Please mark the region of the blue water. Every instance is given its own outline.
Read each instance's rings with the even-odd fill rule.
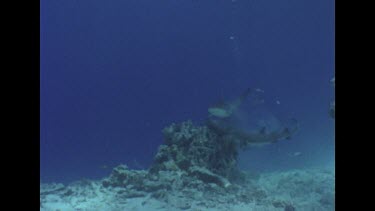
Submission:
[[[109,1],[89,0],[41,0],[41,53],[40,57],[41,97],[40,118],[41,180],[45,182],[68,182],[83,178],[97,179],[108,175],[112,167],[123,163],[133,168],[147,168],[151,163],[159,145],[163,143],[161,130],[173,122],[180,122],[190,119],[199,125],[207,116],[207,108],[221,98],[230,99],[240,95],[246,88],[261,88],[264,92],[265,102],[263,107],[280,119],[294,117],[300,122],[300,131],[290,140],[285,140],[266,146],[249,149],[241,154],[239,163],[242,168],[262,171],[334,165],[334,120],[328,116],[329,102],[334,99],[334,91],[329,81],[334,75],[334,0],[328,0],[203,0],[113,0]],[[293,156],[297,151],[301,154]]]

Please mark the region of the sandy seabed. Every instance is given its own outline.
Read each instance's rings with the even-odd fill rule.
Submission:
[[[274,210],[285,211],[301,210],[306,211],[330,211],[335,210],[335,171],[324,169],[299,169],[259,174],[260,175],[246,174],[246,181],[241,184],[229,184],[222,186],[185,175],[180,172],[160,172],[159,176],[149,177],[147,171],[129,169],[125,166],[120,166],[115,168],[110,176],[101,180],[85,180],[74,182],[68,185],[53,183],[40,183],[40,210],[47,211],[77,211],[81,210],[136,211],[154,211],[161,210],[176,211],[181,210],[204,211],[270,211]]]

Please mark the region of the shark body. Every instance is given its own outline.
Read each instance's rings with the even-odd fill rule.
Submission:
[[[209,115],[220,118],[227,118],[231,116],[239,107],[243,102],[253,91],[252,89],[248,88],[242,95],[231,102],[225,103],[221,103],[211,107],[208,109]]]

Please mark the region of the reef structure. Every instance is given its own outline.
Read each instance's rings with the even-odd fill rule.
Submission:
[[[196,125],[190,120],[179,123],[173,123],[162,130],[164,137],[164,142],[159,148],[149,169],[139,170],[130,169],[125,165],[120,165],[114,168],[109,176],[97,181],[91,181],[87,180],[73,183],[67,186],[60,184],[41,184],[40,201],[40,210],[56,210],[56,206],[62,210],[214,210],[222,211],[227,210],[277,210],[281,211],[298,210],[334,210],[334,192],[333,185],[334,175],[321,171],[314,171],[310,172],[300,171],[285,173],[259,175],[240,170],[237,166],[238,154],[243,147],[263,141],[273,143],[279,139],[287,138],[294,134],[297,129],[293,127],[284,127],[277,131],[269,132],[264,130],[248,132],[240,129],[227,122],[228,118],[210,118],[202,125]],[[312,200],[309,204],[305,204],[308,199]]]
[[[237,166],[237,160],[239,151],[243,145],[250,144],[251,141],[238,142],[242,137],[233,132],[233,128],[222,128],[217,125],[213,128],[213,123],[209,120],[203,125],[196,125],[190,120],[181,123],[173,123],[162,130],[164,137],[164,142],[159,148],[154,158],[154,162],[148,170],[131,170],[125,165],[121,165],[113,169],[110,176],[102,180],[101,185],[103,190],[112,192],[117,191],[116,200],[119,201],[137,197],[149,197],[156,200],[164,202],[180,210],[189,209],[194,206],[202,206],[208,208],[216,207],[218,203],[227,205],[241,203],[271,204],[267,197],[267,193],[252,182],[256,176],[240,170]],[[289,202],[284,202],[281,206],[289,207]]]
[[[238,153],[236,143],[227,136],[223,136],[214,132],[214,131],[207,126],[194,126],[191,120],[177,124],[173,123],[173,124],[163,129],[165,143],[159,147],[159,149],[155,157],[155,161],[150,170],[151,174],[161,170],[176,171],[181,171],[185,172],[189,175],[200,179],[205,182],[211,182],[220,186],[227,187],[229,184],[229,180],[235,179],[239,172],[236,167],[236,161]]]
[[[126,165],[120,165],[114,168],[109,176],[97,181],[86,180],[73,183],[67,186],[60,184],[41,184],[40,195],[40,206],[41,210],[75,210],[216,210],[220,211],[229,210],[330,210],[334,207],[334,190],[333,185],[334,175],[319,171],[308,172],[302,171],[270,175],[260,175],[240,170],[237,166],[238,153],[243,149],[254,144],[274,143],[284,139],[290,139],[298,129],[298,124],[294,119],[291,125],[281,127],[275,130],[263,127],[258,130],[248,130],[241,128],[241,124],[235,124],[238,119],[234,109],[232,114],[224,117],[212,115],[201,125],[195,124],[190,120],[179,123],[173,123],[162,130],[164,137],[164,143],[160,145],[150,168],[142,170],[129,169]],[[307,199],[312,199],[311,203],[306,204]],[[312,188],[306,191],[302,188]]]
[[[183,171],[188,175],[209,183],[214,183],[222,187],[228,187],[231,182],[241,182],[244,177],[240,170],[237,167],[237,159],[240,150],[250,145],[255,144],[273,143],[282,139],[288,139],[299,129],[297,124],[293,127],[285,127],[277,131],[267,133],[264,128],[261,131],[251,132],[244,131],[226,124],[227,119],[211,119],[209,118],[203,126],[195,126],[190,120],[179,124],[174,123],[163,129],[165,143],[159,147],[153,164],[150,169],[150,173],[156,173],[161,170],[166,171]]]

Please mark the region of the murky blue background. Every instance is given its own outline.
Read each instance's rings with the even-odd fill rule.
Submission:
[[[41,0],[41,128],[41,180],[45,182],[68,182],[83,178],[100,178],[108,175],[112,167],[122,163],[134,168],[146,168],[150,165],[159,145],[163,142],[161,130],[173,122],[179,122],[190,119],[199,124],[207,117],[207,108],[221,98],[230,99],[236,97],[249,87],[264,89],[266,109],[280,119],[293,117],[299,120],[302,129],[291,139],[259,148],[250,149],[240,156],[240,167],[259,171],[267,171],[315,166],[332,166],[334,162],[334,120],[328,116],[329,103],[334,97],[334,91],[329,81],[334,75],[334,0],[234,0],[113,0],[109,1],[89,0]],[[300,156],[293,156],[298,151]]]

